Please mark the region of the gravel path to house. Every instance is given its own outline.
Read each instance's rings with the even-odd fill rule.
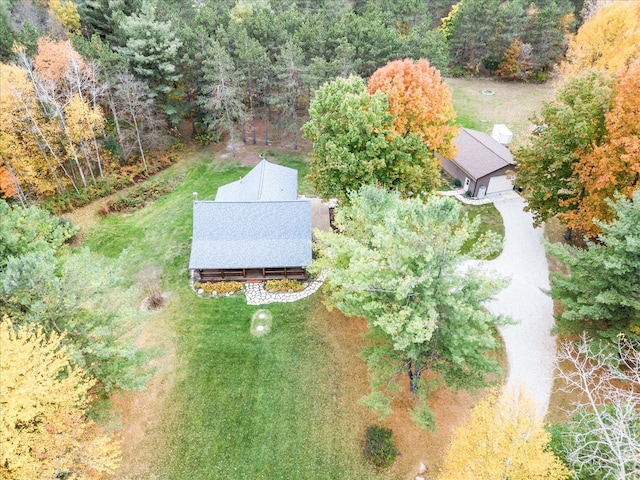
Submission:
[[[543,236],[542,228],[532,228],[532,214],[524,211],[525,202],[518,194],[500,196],[493,202],[502,215],[505,227],[505,238],[502,254],[496,259],[485,263],[485,269],[496,271],[499,275],[510,279],[510,284],[487,306],[492,313],[508,315],[517,320],[519,324],[502,327],[500,331],[505,343],[509,367],[507,387],[524,388],[536,402],[541,416],[546,414],[552,389],[556,341],[550,332],[554,324],[552,300],[544,291],[549,289],[549,271],[542,240]]]

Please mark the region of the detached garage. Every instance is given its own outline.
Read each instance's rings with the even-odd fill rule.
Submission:
[[[460,180],[465,191],[469,191],[474,198],[481,198],[487,195],[512,190],[513,186],[511,179],[511,174],[515,168],[515,164],[512,153],[497,140],[484,133],[469,129],[461,129],[460,133],[456,139],[457,153],[454,159],[445,159],[439,155],[443,169],[455,178]]]

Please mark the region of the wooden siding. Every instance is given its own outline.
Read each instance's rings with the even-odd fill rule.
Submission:
[[[239,281],[260,281],[278,279],[287,279],[308,280],[307,271],[301,267],[283,267],[281,268],[256,268],[234,269],[201,269],[195,270],[196,275],[196,280],[203,283],[205,282],[228,281],[232,280]]]

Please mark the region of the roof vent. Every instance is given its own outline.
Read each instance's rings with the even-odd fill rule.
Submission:
[[[509,145],[511,143],[513,135],[507,126],[503,124],[495,124],[493,127],[492,138],[500,143],[505,146]]]
[[[198,202],[198,192],[193,192],[193,196],[194,202]]]

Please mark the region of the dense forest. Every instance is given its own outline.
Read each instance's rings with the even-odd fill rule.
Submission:
[[[285,2],[274,0],[205,1],[129,0],[4,0],[0,4],[0,97],[3,107],[0,137],[0,193],[28,203],[56,196],[52,210],[65,210],[85,197],[110,191],[114,172],[125,170],[125,178],[149,173],[149,152],[162,150],[180,138],[208,144],[228,135],[233,149],[239,141],[265,145],[278,136],[292,136],[292,148],[298,148],[298,133],[313,93],[329,79],[353,74],[367,78],[391,59],[423,58],[448,75],[489,75],[517,81],[545,81],[566,50],[566,36],[577,29],[585,9],[581,0],[469,0],[355,1],[337,0]]]

